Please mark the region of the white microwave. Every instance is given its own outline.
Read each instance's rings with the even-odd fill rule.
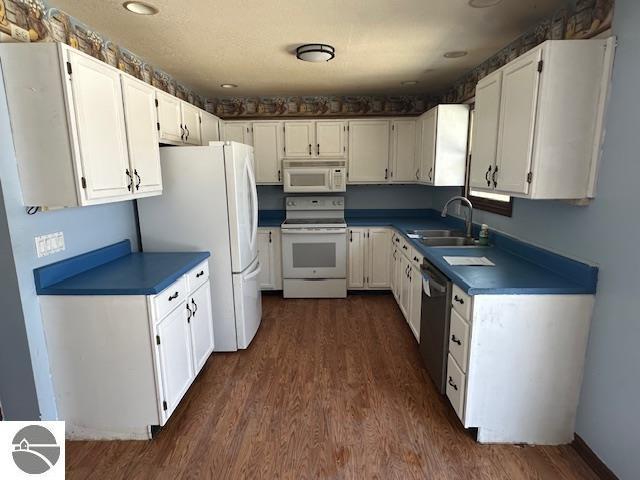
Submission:
[[[347,174],[346,161],[342,160],[328,160],[326,161],[283,161],[283,186],[284,192],[291,193],[311,193],[346,192],[346,178]]]

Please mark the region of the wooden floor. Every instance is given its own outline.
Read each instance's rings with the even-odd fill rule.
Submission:
[[[593,479],[597,478],[571,447],[527,447],[475,444],[472,435],[464,430],[445,398],[437,394],[421,363],[417,345],[391,295],[352,296],[345,300],[287,300],[268,294],[263,301],[263,324],[248,351],[213,356],[163,430],[151,442],[67,442],[67,478],[134,478],[297,479],[314,478],[393,479]]]

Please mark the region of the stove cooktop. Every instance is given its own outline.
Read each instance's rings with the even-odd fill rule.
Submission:
[[[282,225],[313,225],[317,224],[328,225],[341,225],[345,224],[344,218],[295,218],[291,219],[286,219]]]

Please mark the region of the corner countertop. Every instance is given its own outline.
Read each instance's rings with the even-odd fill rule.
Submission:
[[[154,295],[159,293],[210,256],[210,252],[181,252],[153,253],[131,252],[129,241],[116,244],[34,270],[37,295]]]
[[[463,221],[450,217],[443,220],[436,211],[418,210],[413,213],[407,210],[395,211],[385,210],[378,215],[374,212],[361,210],[353,211],[346,210],[345,217],[349,227],[368,227],[379,226],[392,227],[404,236],[406,240],[432,264],[454,283],[469,295],[497,294],[594,294],[596,290],[598,268],[591,265],[568,258],[498,233],[492,232],[489,247],[458,247],[454,248],[425,246],[416,239],[409,238],[407,231],[411,229],[463,229]],[[444,260],[444,256],[460,256],[485,257],[494,262],[496,266],[451,266]],[[275,218],[277,214],[271,213],[268,218]]]

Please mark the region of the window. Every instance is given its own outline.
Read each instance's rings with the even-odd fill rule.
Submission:
[[[513,200],[511,196],[497,193],[471,190],[469,185],[471,150],[473,139],[473,126],[475,110],[474,109],[475,104],[470,104],[470,114],[469,129],[467,173],[466,178],[465,193],[476,209],[482,210],[510,217],[512,216]]]

